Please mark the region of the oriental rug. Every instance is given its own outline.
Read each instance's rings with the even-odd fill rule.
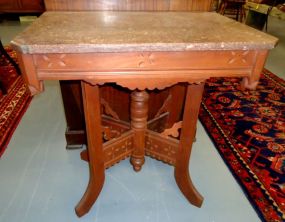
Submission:
[[[244,192],[262,220],[265,221],[275,222],[285,221],[285,81],[279,78],[269,71],[264,68],[261,78],[260,83],[256,91],[240,91],[240,78],[224,78],[210,79],[206,84],[203,99],[201,106],[199,118],[221,156],[233,175],[239,183]]]
[[[5,150],[13,134],[28,106],[32,98],[28,90],[23,81],[22,77],[17,74],[15,68],[8,62],[3,55],[0,59],[0,75],[2,83],[7,90],[7,94],[4,95],[0,89],[0,158]],[[12,58],[17,62],[16,53],[9,47],[5,47],[5,49]]]

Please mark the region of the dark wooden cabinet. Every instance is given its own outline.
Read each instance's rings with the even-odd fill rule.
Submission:
[[[0,0],[0,9],[1,13],[3,11],[7,12],[5,11],[10,11],[16,8],[18,8],[18,1],[16,0]]]
[[[0,13],[40,13],[44,11],[45,10],[44,1],[42,0],[0,0]]]

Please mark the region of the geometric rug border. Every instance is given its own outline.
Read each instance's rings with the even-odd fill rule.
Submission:
[[[16,120],[11,128],[10,133],[8,134],[10,134],[4,141],[0,151],[0,158],[1,158],[6,149],[9,144],[11,139],[12,139],[14,133],[21,120],[23,116],[27,110],[32,100],[32,97],[30,97],[27,101],[18,117],[17,116],[17,120]]]
[[[15,131],[21,120],[23,116],[27,110],[31,102],[33,97],[29,95],[26,95],[26,93],[20,98],[24,97],[25,101],[21,104],[22,106],[18,115],[17,116],[17,117],[13,122],[7,133],[8,133],[8,136],[1,142],[0,147],[0,159],[1,157],[5,151]],[[20,75],[16,81],[15,79],[15,81],[11,87],[12,90],[14,88],[18,81],[23,81],[21,76]],[[8,93],[9,95],[9,92]]]

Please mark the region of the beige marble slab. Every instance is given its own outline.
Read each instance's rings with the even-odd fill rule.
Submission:
[[[113,52],[136,51],[178,51],[201,50],[224,50],[270,49],[274,47],[277,42],[277,38],[244,25],[233,20],[212,12],[120,12],[99,11],[95,12],[46,12],[24,31],[11,42],[16,48],[24,53],[71,53],[94,52]]]

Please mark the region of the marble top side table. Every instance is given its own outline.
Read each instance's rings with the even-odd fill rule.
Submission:
[[[90,176],[89,183],[85,193],[76,208],[77,215],[82,216],[88,212],[100,193],[105,179],[104,173],[105,169],[129,156],[134,170],[139,171],[143,165],[145,153],[174,166],[174,173],[177,184],[181,191],[190,203],[198,207],[202,205],[203,199],[192,183],[188,168],[202,94],[205,80],[211,77],[243,77],[242,84],[243,88],[253,89],[256,87],[269,50],[276,45],[277,39],[273,37],[215,13],[203,12],[198,13],[188,12],[46,12],[29,27],[11,42],[19,55],[21,67],[25,79],[32,94],[37,94],[43,91],[43,80],[81,80],[87,136],[88,150],[82,153],[81,157],[89,162]],[[169,88],[178,83],[187,83],[187,90],[182,121],[175,123],[171,129],[165,129],[161,134],[149,128],[147,123],[149,90]],[[131,123],[123,123],[116,119],[109,109],[109,118],[102,117],[99,87],[106,83],[114,83],[132,90],[130,107],[131,115]],[[108,128],[103,127],[106,122],[112,125]]]

